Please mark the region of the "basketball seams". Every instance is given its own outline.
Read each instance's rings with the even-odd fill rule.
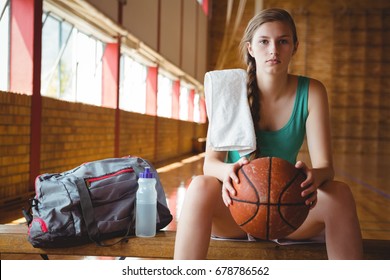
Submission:
[[[278,199],[278,203],[274,204],[279,206],[282,205],[300,205],[304,204],[304,202],[290,203],[282,203],[281,200],[283,196],[283,195],[294,182],[298,177],[300,175],[300,171],[298,170],[291,180],[288,182],[286,184],[282,189],[282,191],[281,191]]]
[[[289,226],[294,230],[298,229],[290,223],[288,221],[284,216],[282,212],[281,211],[281,206],[298,206],[305,205],[305,203],[304,202],[298,203],[282,203],[281,200],[283,196],[283,195],[294,182],[298,177],[301,173],[298,169],[296,173],[293,177],[293,179],[284,186],[279,196],[278,202],[277,205],[280,218]]]
[[[248,176],[242,168],[238,170],[238,174],[239,173],[241,172],[250,186],[254,191],[256,195],[257,201],[258,202],[254,202],[245,200],[238,199],[233,197],[230,198],[234,201],[246,203],[251,204],[258,205],[262,204],[260,202],[260,196],[257,189],[256,188],[251,181]]]
[[[236,216],[240,222],[239,226],[245,231],[254,236],[261,239],[268,240],[278,238],[282,233],[286,235],[299,227],[303,218],[302,213],[306,212],[306,218],[308,209],[302,200],[300,182],[304,179],[303,172],[284,162],[282,159],[274,157],[267,157],[254,160],[253,164],[255,169],[247,169],[245,166],[239,169],[237,173],[241,181],[237,186],[238,195],[231,198],[235,203],[232,205],[235,210],[231,213],[236,220]]]
[[[267,208],[266,233],[266,239],[269,240],[270,222],[270,212],[271,204],[270,206],[271,198],[270,200],[271,192],[271,186],[272,162],[272,157],[269,157],[269,162],[268,160],[269,165],[268,172],[268,195]]]
[[[254,213],[248,220],[238,226],[243,226],[253,220],[256,216],[259,210],[260,204],[260,198],[259,194],[257,190],[243,169],[242,167],[238,172],[241,172],[249,184],[249,186],[253,189],[255,193],[257,198],[257,202],[256,203],[247,201],[244,201],[232,198],[232,200],[245,203],[252,204],[256,205],[256,210]]]
[[[234,201],[244,203],[250,204],[258,206],[261,204],[258,202],[254,202],[238,199],[234,198],[230,198]]]

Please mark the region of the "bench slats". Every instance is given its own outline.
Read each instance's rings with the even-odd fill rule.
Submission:
[[[175,238],[175,232],[167,231],[163,231],[158,233],[155,238],[140,238],[132,237],[126,242],[119,243],[113,246],[107,247],[99,247],[93,243],[69,248],[48,249],[34,248],[27,240],[27,227],[24,225],[0,225],[0,254],[37,254],[58,255],[87,256],[116,256],[159,259],[172,259],[173,255]],[[223,241],[211,240],[208,256],[208,259],[253,259],[284,260],[295,259],[293,260],[308,259],[312,260],[319,259],[327,259],[325,244],[281,245],[271,242],[255,242]],[[365,259],[390,259],[390,240],[364,240],[364,245]],[[113,239],[106,242],[108,244],[119,239]]]

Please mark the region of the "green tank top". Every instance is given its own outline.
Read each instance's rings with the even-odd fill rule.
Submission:
[[[289,120],[284,127],[276,131],[266,131],[260,130],[256,131],[257,145],[260,149],[260,157],[266,157],[270,156],[282,158],[294,164],[296,161],[298,153],[303,143],[306,131],[305,127],[308,114],[308,92],[310,79],[299,75],[297,90],[293,110]],[[238,161],[240,158],[238,151],[229,151],[228,153],[226,162],[231,163]]]

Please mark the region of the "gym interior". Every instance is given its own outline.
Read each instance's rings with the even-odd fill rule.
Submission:
[[[299,39],[299,47],[290,65],[290,73],[312,77],[323,82],[328,91],[334,162],[336,178],[349,184],[355,197],[363,239],[390,240],[390,2],[386,0],[367,1],[363,0],[328,1],[316,0],[142,0],[0,0],[0,218],[1,224],[25,224],[21,210],[35,193],[34,185],[37,175],[69,170],[85,162],[108,158],[132,155],[145,158],[156,166],[166,193],[168,204],[174,218],[166,230],[175,231],[186,189],[194,176],[202,174],[208,124],[204,90],[204,76],[207,71],[245,67],[239,55],[238,45],[247,23],[254,14],[266,8],[277,7],[288,10],[295,20]],[[39,255],[1,253],[1,259],[40,259]],[[311,162],[305,142],[298,157]],[[53,255],[52,259],[85,259],[89,256],[75,256]]]

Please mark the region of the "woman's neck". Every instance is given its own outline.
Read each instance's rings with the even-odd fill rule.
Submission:
[[[286,72],[282,74],[278,75],[272,74],[274,75],[258,75],[257,77],[257,81],[259,89],[261,94],[261,98],[267,98],[267,99],[271,98],[274,100],[276,100],[285,95],[288,90],[289,80],[289,76]]]

